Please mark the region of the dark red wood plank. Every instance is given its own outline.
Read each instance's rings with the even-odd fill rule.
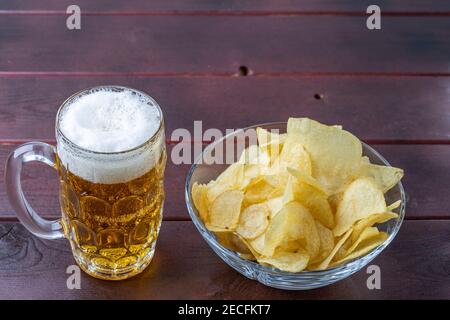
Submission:
[[[446,17],[384,17],[382,30],[372,32],[366,28],[366,17],[326,16],[272,17],[269,24],[267,17],[205,17],[111,16],[84,16],[81,30],[73,31],[66,30],[66,16],[4,16],[0,19],[0,71],[32,71],[147,72],[155,74],[188,73],[231,75],[237,74],[240,65],[246,65],[256,74],[287,72],[334,72],[441,73],[448,74],[448,58],[450,54],[450,19]]]
[[[183,78],[123,77],[0,77],[0,141],[15,139],[54,139],[54,119],[59,105],[71,94],[87,87],[104,84],[116,84],[135,87],[153,96],[160,104],[165,115],[166,132],[169,139],[174,128],[185,128],[193,132],[193,120],[202,120],[204,131],[208,128],[238,128],[260,123],[287,120],[289,116],[308,117],[330,124],[339,123],[362,139],[382,141],[415,140],[450,140],[450,121],[446,114],[450,114],[449,78],[426,77],[422,78],[408,77],[391,78],[381,77],[332,77],[270,78],[248,77],[226,78]],[[315,98],[316,94],[324,96],[319,100]]]
[[[450,164],[448,160],[450,156],[450,145],[375,145],[374,147],[390,161],[392,165],[400,167],[405,170],[404,186],[408,196],[406,212],[406,218],[412,219],[450,218],[450,199],[447,194],[450,187]],[[40,164],[26,166],[23,176],[23,187],[30,202],[37,211],[48,217],[55,218],[59,216],[58,189],[56,173],[52,169]],[[165,204],[164,215],[165,219],[189,219],[184,198],[184,185],[189,165],[174,165],[170,160],[170,146],[169,148],[169,158],[165,179],[167,196]],[[1,165],[0,170],[0,217],[12,219],[15,215],[6,198],[5,184],[3,182],[4,169]],[[0,146],[0,163],[4,163],[8,154],[15,146]]]
[[[80,290],[68,290],[66,286],[67,277],[66,268],[74,263],[67,241],[43,241],[32,236],[17,223],[0,223],[0,299],[7,299],[164,299],[408,299],[448,299],[450,295],[450,281],[448,267],[450,260],[450,245],[448,241],[448,235],[450,231],[450,221],[406,221],[394,241],[372,264],[379,265],[381,272],[381,290],[368,290],[366,284],[368,275],[364,269],[344,280],[328,287],[309,291],[285,291],[269,288],[243,277],[222,262],[206,244],[190,222],[169,222],[165,221],[162,226],[160,238],[157,245],[155,257],[149,268],[142,274],[129,280],[120,282],[110,282],[94,279],[82,273]]]
[[[112,11],[173,11],[171,10],[192,12],[193,11],[233,11],[240,10],[263,11],[286,11],[290,12],[305,11],[338,11],[359,10],[364,11],[374,1],[364,0],[355,1],[351,0],[304,0],[300,1],[280,0],[248,0],[244,1],[234,0],[219,1],[177,0],[173,1],[159,0],[146,1],[142,0],[105,0],[101,1],[81,0],[77,0],[76,3],[84,10],[92,10],[105,12]],[[421,0],[397,1],[399,0],[379,0],[375,3],[387,11],[437,11],[450,10],[450,5],[448,1],[444,0],[425,1]],[[42,0],[38,1],[26,0],[3,0],[0,4],[0,10],[63,10],[75,2],[71,0]]]

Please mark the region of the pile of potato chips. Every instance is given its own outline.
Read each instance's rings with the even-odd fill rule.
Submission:
[[[209,230],[214,232],[222,245],[236,252],[242,257],[289,272],[298,272],[304,270],[324,270],[365,254],[385,241],[388,235],[379,231],[375,225],[397,217],[393,210],[400,206],[400,200],[390,205],[386,204],[384,194],[399,182],[403,175],[402,169],[371,164],[368,158],[362,155],[362,145],[359,139],[339,126],[328,126],[307,118],[289,118],[286,134],[278,134],[257,128],[258,145],[253,145],[244,150],[239,161],[231,165],[214,180],[205,185],[195,183],[192,188],[192,198],[201,218]]]

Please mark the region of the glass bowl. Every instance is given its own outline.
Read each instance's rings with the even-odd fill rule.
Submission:
[[[197,157],[188,174],[185,187],[185,197],[189,214],[194,224],[206,242],[221,259],[231,267],[246,277],[257,281],[267,286],[287,290],[306,290],[326,286],[348,277],[368,264],[388,246],[397,234],[404,218],[406,201],[405,192],[400,182],[385,194],[386,202],[390,204],[401,198],[401,206],[395,210],[399,215],[397,219],[392,219],[382,224],[377,225],[380,231],[388,232],[388,239],[365,255],[333,268],[321,271],[304,271],[296,273],[285,272],[272,267],[264,266],[252,261],[241,258],[237,253],[226,248],[219,243],[214,233],[207,230],[192,201],[191,192],[192,185],[196,182],[201,183],[207,183],[218,176],[228,165],[224,164],[209,164],[201,160],[204,155],[211,155],[211,150],[217,148],[219,144],[234,143],[238,135],[249,130],[255,130],[258,126],[270,130],[276,130],[280,133],[286,132],[287,122],[277,122],[257,125],[235,131],[212,143],[206,147],[201,155]],[[391,165],[380,154],[367,144],[363,143],[363,155],[367,156],[373,164]],[[245,147],[257,142],[247,138],[245,142]],[[226,160],[227,148],[221,147],[223,156]]]

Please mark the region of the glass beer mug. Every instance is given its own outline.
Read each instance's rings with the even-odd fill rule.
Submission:
[[[68,238],[75,260],[86,273],[98,278],[112,280],[125,279],[137,274],[147,267],[152,259],[162,219],[164,196],[164,175],[166,156],[163,115],[159,106],[151,97],[137,90],[116,86],[103,86],[91,88],[75,94],[66,100],[58,110],[56,121],[56,147],[42,142],[32,142],[19,146],[8,158],[5,177],[8,197],[19,219],[30,232],[39,237],[49,239]],[[60,183],[60,200],[62,219],[55,221],[49,221],[42,218],[30,207],[21,188],[20,176],[23,163],[39,161],[55,168],[58,172]]]

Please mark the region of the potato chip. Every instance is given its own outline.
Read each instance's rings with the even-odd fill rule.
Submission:
[[[377,227],[366,227],[359,235],[355,241],[353,241],[352,245],[346,251],[346,255],[353,253],[353,252],[359,245],[361,242],[365,241],[374,237],[377,237],[380,232]]]
[[[251,145],[242,152],[239,159],[237,163],[243,165],[243,173],[244,175],[242,183],[242,187],[244,187],[253,179],[260,175],[259,155],[259,148],[255,145]]]
[[[385,212],[386,210],[386,205],[383,193],[378,187],[372,179],[366,178],[359,178],[351,183],[345,191],[342,200],[338,206],[336,216],[336,225],[333,230],[334,236],[340,236],[352,227],[355,222],[376,213]]]
[[[265,129],[258,127],[256,130],[258,142],[258,145],[261,151],[267,152],[271,160],[272,161],[278,157],[282,149],[287,137],[287,134],[280,134],[273,132],[271,132]]]
[[[306,151],[304,147],[297,141],[295,136],[289,135],[285,142],[277,163],[274,165],[274,169],[281,171],[285,170],[288,166],[310,176],[312,173],[312,168],[310,156]],[[278,164],[279,168],[276,167]]]
[[[252,254],[250,249],[249,249],[247,244],[245,240],[238,234],[234,232],[232,232],[230,236],[230,242],[235,251],[239,252],[243,254]]]
[[[216,231],[215,234],[216,238],[221,245],[231,250],[232,250],[231,247],[233,246],[231,242],[231,235],[234,233],[230,231]]]
[[[253,144],[244,149],[241,154],[237,163],[244,165],[257,164],[259,164],[259,161],[257,161],[261,154],[261,151],[257,144]]]
[[[231,242],[231,237],[233,234],[233,232],[231,231],[224,231],[220,230],[215,232],[216,237],[220,244],[227,248],[231,250],[235,249],[236,248],[230,249],[234,246],[233,245]]]
[[[301,236],[299,234],[300,228],[294,228],[296,227],[290,229],[289,226],[292,225],[291,220],[294,220],[293,215],[287,209],[286,211],[284,206],[276,215],[276,216],[271,219],[268,230],[266,231],[265,238],[265,242],[263,254],[266,256],[272,256],[274,253],[276,248],[280,246],[285,242],[287,242],[291,240],[295,240]]]
[[[217,197],[212,204],[210,209],[209,216],[209,220],[207,226],[215,227],[218,228],[222,228],[229,231],[233,230],[237,227],[241,210],[241,206],[244,196],[242,191],[236,190],[230,190],[224,192]]]
[[[296,197],[298,201],[308,208],[308,209],[315,219],[328,228],[333,228],[335,224],[334,217],[333,213],[329,204],[325,196],[308,186],[302,185],[304,186],[300,187]]]
[[[388,234],[384,232],[379,232],[377,236],[373,237],[370,238],[360,243],[356,249],[353,253],[338,261],[333,262],[329,267],[333,267],[337,266],[361,256],[362,256],[368,253],[385,241],[388,237]]]
[[[334,238],[333,234],[331,230],[325,227],[320,223],[316,222],[316,227],[319,235],[320,241],[320,251],[319,255],[313,260],[309,263],[314,264],[323,260],[330,254],[334,247]]]
[[[281,197],[276,197],[269,200],[264,203],[268,206],[268,207],[270,211],[270,217],[273,218],[282,208],[284,203],[283,202],[283,196],[279,196]]]
[[[255,261],[257,260],[255,256],[251,253],[242,253],[238,252],[238,254],[241,258],[246,260]]]
[[[345,257],[346,255],[346,250],[351,247],[351,243],[348,238],[344,243],[339,249],[336,253],[332,260],[339,260]],[[333,262],[330,262],[329,266],[333,264]]]
[[[267,151],[263,150],[262,150],[257,146],[259,145],[250,145],[250,146],[243,150],[243,151],[237,163],[245,165],[270,166],[270,157]]]
[[[283,203],[287,203],[294,200],[299,202],[305,206],[309,210],[313,217],[321,223],[328,228],[334,228],[334,217],[330,206],[325,195],[316,189],[308,184],[295,182],[294,180],[295,178],[290,177],[286,185],[285,191],[283,195]]]
[[[327,192],[325,188],[315,179],[311,176],[293,168],[289,167],[287,169],[290,174],[299,180],[299,182],[304,183],[314,188],[318,191],[319,191],[325,195],[327,195]]]
[[[265,233],[262,234],[256,238],[251,240],[248,240],[249,248],[253,253],[256,257],[257,256],[263,255],[264,251],[265,241]]]
[[[277,176],[267,176],[263,175],[253,179],[249,184],[245,187],[244,192],[245,193],[244,200],[246,206],[266,201],[268,199],[278,196],[282,195],[283,190],[279,184]]]
[[[282,197],[282,204],[284,205],[291,202],[296,200],[296,194],[298,187],[299,186],[295,185],[292,177],[289,177]]]
[[[205,225],[206,227],[209,231],[217,233],[218,232],[227,232],[231,231],[227,228],[226,228],[212,225],[208,222],[206,222]]]
[[[199,184],[195,182],[192,187],[192,191],[191,191],[193,202],[198,211],[199,214],[202,221],[206,222],[209,220],[208,215],[208,210],[207,195],[206,195],[208,188],[207,186],[203,184]]]
[[[238,225],[236,229],[237,234],[238,234],[246,240],[253,239],[261,235],[267,228],[269,224],[270,212],[268,207],[264,204],[255,204],[248,207],[241,212]]]
[[[279,133],[274,131],[276,130],[270,131],[260,127],[259,126],[256,130],[258,142],[259,146],[262,147],[272,144],[280,144],[282,145],[286,141],[287,135],[286,133]]]
[[[268,257],[272,256],[277,248],[282,247],[286,248],[286,245],[293,246],[289,249],[296,249],[295,245],[297,242],[297,248],[301,246],[306,249],[306,250],[312,259],[319,253],[320,247],[320,239],[316,227],[314,219],[306,208],[299,203],[294,201],[287,204],[278,212],[272,220],[266,233],[264,251],[264,255]]]
[[[337,208],[339,204],[342,200],[343,194],[343,192],[341,192],[330,196],[329,198],[328,196],[328,201],[330,205],[331,209],[334,214],[337,212]]]
[[[233,163],[224,170],[216,179],[216,183],[226,184],[236,188],[239,188],[243,179],[243,175],[244,165],[243,165],[239,163]]]
[[[383,223],[391,219],[396,218],[399,216],[395,213],[391,212],[384,212],[386,213],[381,213],[373,214],[365,218],[360,220],[354,225],[351,240],[351,242],[355,242],[363,231],[367,228],[374,225],[374,224]]]
[[[334,127],[324,125],[316,121],[306,118],[289,118],[287,128],[288,136],[293,135],[298,142],[303,145],[310,156],[312,164],[312,176],[315,178],[332,194],[339,192],[343,186],[357,175],[360,165],[360,161],[362,154],[362,146],[359,139],[347,131]]]
[[[332,251],[330,253],[319,265],[310,267],[311,270],[318,270],[318,271],[327,269],[330,263],[338,251],[351,234],[352,230],[350,229],[342,236],[336,244]]]
[[[209,203],[213,203],[217,196],[218,196],[224,192],[240,188],[244,179],[244,167],[242,164],[234,163],[227,168],[215,181],[211,181],[208,185],[207,193],[207,199]]]
[[[206,196],[207,202],[209,204],[213,203],[216,198],[221,194],[227,191],[235,190],[233,189],[236,188],[232,185],[228,184],[217,183],[216,181],[211,181],[211,182],[207,184]]]
[[[251,250],[248,247],[244,239],[242,239],[239,235],[234,232],[230,231],[219,231],[215,233],[218,241],[225,247],[240,254],[248,255],[252,254]]]
[[[387,210],[385,211],[392,211],[398,208],[398,206],[399,208],[401,204],[401,200],[398,200],[396,201],[390,205],[388,207],[387,205]]]
[[[385,193],[398,183],[400,181],[404,174],[403,170],[399,168],[379,165],[368,163],[362,163],[361,166],[359,176],[362,177],[369,177],[375,180],[380,189]]]
[[[362,230],[356,238],[355,236],[355,240],[350,240],[353,238],[351,237],[346,241],[350,244],[349,245],[346,249],[343,245],[341,248],[338,252],[333,259],[334,260],[340,260],[354,251],[361,242],[376,236],[379,234],[379,230],[375,227],[367,227],[363,230]],[[352,235],[353,237],[353,232]]]
[[[271,257],[262,257],[258,258],[258,262],[262,263],[267,264],[283,271],[294,272],[299,272],[305,269],[308,264],[309,256],[307,252],[302,250],[297,251],[299,252],[277,252]]]

